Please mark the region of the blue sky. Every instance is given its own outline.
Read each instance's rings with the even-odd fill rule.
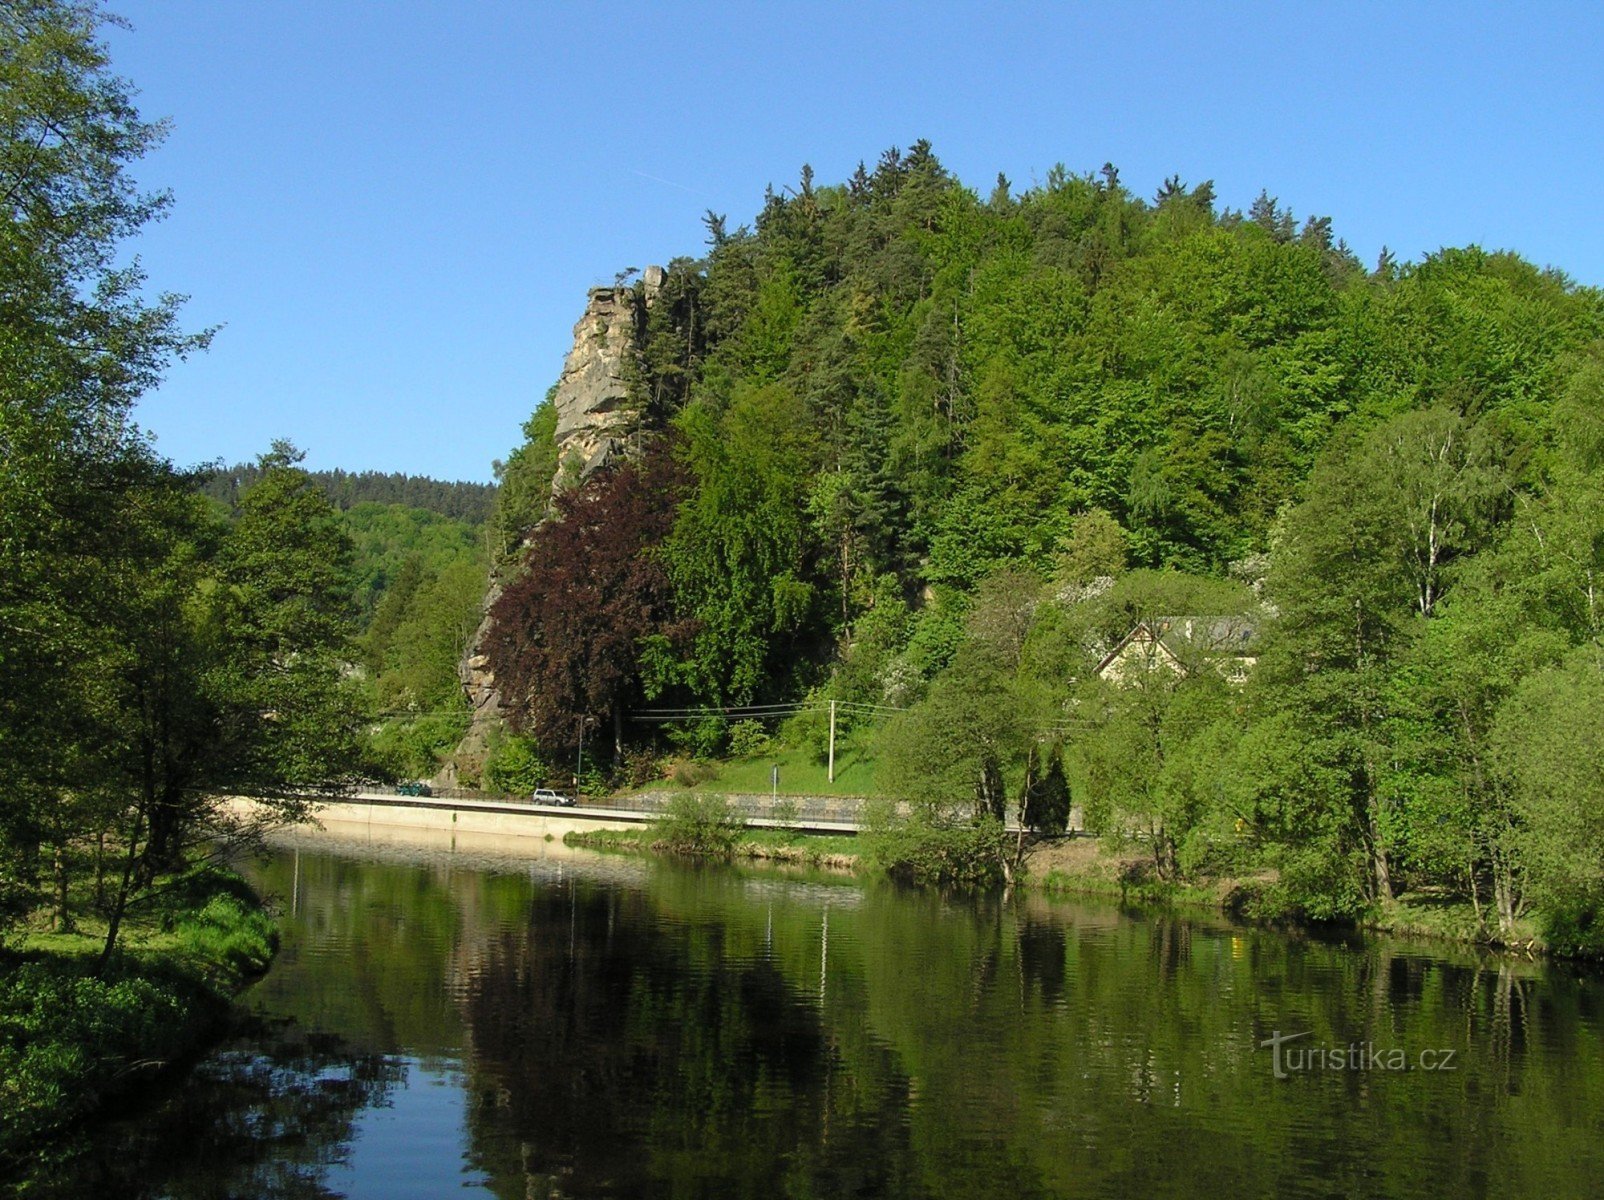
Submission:
[[[1086,172],[1112,160],[1133,190],[1150,195],[1167,175],[1214,180],[1221,203],[1244,208],[1263,187],[1300,215],[1323,214],[1367,262],[1386,244],[1403,259],[1466,242],[1516,250],[1587,285],[1604,285],[1604,5],[1252,4],[670,4],[310,0],[111,0],[134,29],[108,31],[115,67],[141,90],[141,111],[173,120],[170,140],[138,168],[142,182],[174,190],[175,210],[137,243],[154,288],[189,293],[188,324],[223,326],[210,352],[175,367],[137,416],[178,463],[250,459],[281,435],[308,450],[308,465],[486,479],[560,369],[586,290],[626,268],[702,251],[707,208],[749,222],[768,183],[790,184],[807,161],[822,182],[840,182],[860,160],[922,137],[968,186],[988,192],[999,170],[1024,187],[1059,163]]]

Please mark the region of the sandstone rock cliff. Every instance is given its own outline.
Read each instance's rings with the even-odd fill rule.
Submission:
[[[584,314],[574,327],[574,335],[554,397],[557,419],[555,435],[560,465],[554,488],[566,478],[582,478],[623,452],[639,418],[628,397],[627,372],[646,313],[663,284],[664,270],[654,265],[645,270],[639,287],[619,285],[590,289]]]
[[[666,276],[662,267],[650,266],[644,271],[639,286],[618,284],[590,289],[553,397],[557,420],[555,434],[559,465],[552,482],[553,491],[581,479],[628,450],[640,416],[629,399],[627,370],[644,319]],[[486,614],[457,669],[473,714],[470,729],[434,782],[438,788],[477,784],[489,752],[491,736],[501,723],[501,698],[487,660],[481,649],[490,621]],[[501,592],[494,582],[485,600],[486,613]]]

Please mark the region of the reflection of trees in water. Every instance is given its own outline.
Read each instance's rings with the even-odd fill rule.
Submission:
[[[1518,967],[1451,961],[1398,944],[1296,937],[1163,915],[1133,919],[1108,910],[1003,905],[870,890],[856,907],[829,912],[827,960],[823,905],[756,903],[735,888],[660,880],[641,890],[577,884],[529,890],[527,917],[502,924],[459,984],[476,1093],[471,1152],[506,1194],[1005,1194],[1018,1195],[1165,1194],[1184,1179],[1234,1180],[1232,1195],[1292,1195],[1313,1178],[1355,1195],[1393,1180],[1399,1194],[1431,1194],[1436,1182],[1475,1196],[1489,1178],[1557,1187],[1577,1180],[1539,1148],[1544,1138],[1577,1149],[1588,1136],[1565,1106],[1604,1083],[1593,991]],[[1456,1049],[1453,1074],[1355,1072],[1278,1082],[1258,1042],[1275,1030],[1306,1033],[1309,1045]],[[1576,1079],[1551,1087],[1552,1068],[1533,1073],[1526,1042],[1574,1057]]]
[[[185,1077],[133,1099],[140,1116],[96,1125],[61,1143],[27,1183],[26,1195],[46,1199],[94,1196],[98,1200],[152,1197],[191,1198],[250,1197],[254,1200],[313,1200],[333,1196],[323,1181],[328,1168],[348,1155],[357,1113],[381,1103],[404,1078],[405,1065],[376,1054],[354,1054],[339,1038],[310,1034],[289,1023],[254,1028],[233,1045],[210,1056]]]
[[[808,1192],[808,1178],[828,1177],[831,1191],[897,1192],[888,1179],[907,1154],[905,1128],[882,1117],[907,1105],[906,1082],[849,1073],[821,1025],[817,997],[789,983],[774,960],[736,942],[736,933],[713,919],[663,924],[641,893],[579,887],[534,892],[527,926],[504,930],[489,947],[465,1004],[474,1051],[473,1144],[481,1166],[497,1181],[521,1180],[524,1192],[638,1195],[714,1191],[738,1194]]]

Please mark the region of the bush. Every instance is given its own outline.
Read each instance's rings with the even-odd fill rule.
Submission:
[[[744,829],[743,823],[722,798],[697,794],[673,797],[666,807],[664,817],[655,824],[656,847],[665,852],[690,856],[729,859]]]
[[[729,735],[729,722],[722,716],[710,715],[681,724],[667,726],[666,732],[669,739],[675,747],[695,758],[711,758],[720,755],[726,746]]]
[[[729,749],[732,756],[739,759],[749,759],[757,757],[768,751],[771,740],[761,724],[755,720],[739,721],[731,728],[729,738]]]
[[[182,1046],[178,1034],[189,1029],[197,996],[167,980],[134,977],[99,979],[83,974],[78,963],[49,961],[24,963],[0,981],[0,1109],[8,1115],[0,1140],[0,1153],[20,1150],[37,1136],[92,1109],[116,1083],[145,1064],[155,1064],[174,1056]]]
[[[1570,899],[1569,902],[1550,902],[1539,914],[1545,940],[1556,952],[1582,954],[1596,957],[1604,954],[1604,908],[1583,899]]]
[[[375,773],[391,779],[420,778],[435,774],[444,760],[458,744],[469,727],[470,715],[465,711],[459,714],[395,718],[383,723],[371,734],[367,749],[367,756]]]
[[[504,794],[525,796],[544,785],[549,773],[548,765],[543,761],[534,742],[525,736],[508,735],[497,739],[491,748],[484,770],[484,775],[492,787]]]
[[[663,771],[663,765],[655,751],[649,748],[626,749],[621,765],[622,780],[625,785],[632,788],[640,788],[657,778]]]
[[[237,875],[206,867],[174,880],[158,894],[157,920],[174,934],[175,950],[158,956],[122,956],[103,977],[90,973],[91,959],[57,955],[34,957],[0,973],[0,1135],[0,1158],[35,1152],[37,1139],[95,1109],[105,1098],[190,1052],[223,1020],[233,990],[269,964],[275,944],[274,927],[249,888]]]
[[[989,816],[975,823],[946,824],[920,817],[906,820],[873,819],[860,836],[863,863],[893,879],[918,885],[982,890],[1002,886],[1006,879],[1004,867],[1010,852],[1009,838],[1002,824]]]

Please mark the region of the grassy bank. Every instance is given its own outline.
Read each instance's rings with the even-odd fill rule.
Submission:
[[[856,865],[858,848],[853,837],[800,834],[783,830],[745,830],[729,844],[727,851],[701,853],[678,846],[666,839],[657,825],[632,829],[569,832],[563,839],[566,845],[611,852],[638,854],[676,854],[695,857],[765,861],[840,869],[852,869]]]
[[[1028,854],[1026,882],[1033,889],[1049,895],[1098,897],[1128,902],[1229,911],[1271,918],[1272,913],[1251,911],[1263,899],[1265,878],[1227,878],[1190,882],[1168,882],[1157,879],[1146,868],[1148,859],[1136,853],[1107,853],[1097,838],[1076,838],[1039,844]]]
[[[760,755],[708,762],[678,763],[668,775],[646,786],[654,788],[684,786],[730,793],[770,793],[772,781],[771,770],[778,764],[780,770],[778,792],[780,796],[860,796],[874,793],[876,762],[865,746],[843,740],[837,746],[835,780],[829,778],[828,766],[812,748],[774,746]]]
[[[221,1026],[234,993],[268,966],[276,945],[274,926],[245,882],[231,873],[208,868],[175,880],[126,930],[118,953],[102,972],[96,969],[105,931],[86,919],[75,933],[27,933],[0,955],[0,1109],[7,1117],[0,1131],[0,1162],[21,1155],[45,1138],[202,1048]]]
[[[1143,855],[1131,853],[1105,853],[1095,839],[1078,839],[1039,846],[1030,856],[1028,885],[1047,895],[1097,897],[1129,903],[1222,911],[1261,923],[1301,925],[1309,924],[1302,914],[1285,906],[1277,897],[1274,874],[1268,872],[1246,878],[1224,877],[1188,882],[1163,882],[1150,876]],[[1535,952],[1548,952],[1535,920],[1520,921],[1514,937],[1494,939],[1472,905],[1462,899],[1424,892],[1402,894],[1355,923],[1358,928],[1395,937]]]

